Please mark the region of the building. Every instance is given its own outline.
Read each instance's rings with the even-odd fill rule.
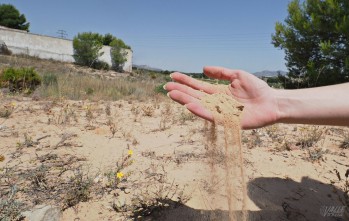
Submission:
[[[72,40],[59,38],[36,34],[21,30],[7,28],[7,27],[0,26],[0,43],[1,48],[6,48],[10,50],[14,54],[23,54],[40,58],[45,59],[51,59],[64,62],[74,62],[73,53],[74,53]],[[101,50],[104,54],[98,59],[112,65],[111,54],[111,47],[107,46],[103,46]],[[124,49],[127,51],[127,60],[122,69],[126,72],[132,72],[132,50],[128,49]]]

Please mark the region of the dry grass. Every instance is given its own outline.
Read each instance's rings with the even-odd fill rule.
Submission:
[[[147,217],[155,219],[165,211],[169,209],[173,209],[186,203],[191,197],[185,190],[186,186],[182,187],[175,183],[175,180],[169,180],[167,173],[163,165],[159,165],[151,164],[141,175],[137,180],[130,180],[131,188],[129,191],[129,195],[125,198],[122,196],[126,196],[122,192],[118,195],[117,199],[112,203],[112,207],[115,211],[123,213],[126,217],[129,217],[135,220],[141,220]]]
[[[6,119],[10,117],[13,112],[15,111],[16,105],[16,104],[12,102],[13,103],[6,103],[0,106],[0,118],[6,118]]]
[[[181,124],[185,124],[188,121],[193,122],[196,118],[196,116],[187,110],[183,110],[179,117],[179,119],[178,119]]]
[[[141,108],[143,116],[152,117],[154,114],[155,108],[151,105],[142,105]]]
[[[0,220],[2,221],[6,221],[21,220],[24,218],[21,214],[21,212],[23,209],[23,203],[19,202],[20,201],[15,200],[16,189],[14,186],[10,192],[9,192],[7,196],[2,196],[2,198],[0,201]]]
[[[80,202],[87,201],[92,187],[92,183],[88,176],[86,169],[82,169],[81,159],[74,156],[68,155],[60,156],[56,154],[47,154],[43,155],[37,155],[37,159],[32,159],[27,167],[21,166],[21,163],[10,167],[4,167],[0,173],[0,180],[2,184],[0,187],[0,195],[1,197],[0,204],[8,209],[0,212],[0,217],[2,215],[9,220],[18,220],[12,218],[27,209],[39,204],[48,203],[58,205],[63,209],[74,206]],[[19,150],[18,155],[22,154]]]
[[[343,131],[343,140],[340,146],[341,148],[345,149],[349,149],[349,132],[347,131]]]
[[[62,97],[73,100],[82,100],[86,99],[93,100],[113,100],[128,99],[145,100],[155,95],[154,89],[157,83],[149,82],[143,82],[135,78],[125,77],[127,78],[109,79],[98,77],[94,77],[83,75],[79,76],[75,74],[61,74],[57,76],[57,85],[42,86],[35,92],[39,97],[48,98],[57,98]]]
[[[32,67],[43,77],[44,81],[43,85],[36,90],[33,96],[38,99],[41,98],[64,98],[72,100],[82,100],[86,99],[93,100],[114,100],[127,99],[146,100],[155,96],[156,94],[155,90],[157,86],[166,82],[166,76],[145,71],[128,74],[117,73],[113,71],[96,70],[88,68],[82,67],[67,63],[63,63],[49,60],[43,60],[31,57],[9,56],[0,55],[2,60],[0,64],[0,70],[7,67]]]
[[[320,141],[323,136],[322,136],[325,131],[325,130],[317,126],[305,126],[300,128],[300,133],[301,133],[296,143],[296,145],[298,145],[302,148],[307,148],[311,147],[315,145]]]

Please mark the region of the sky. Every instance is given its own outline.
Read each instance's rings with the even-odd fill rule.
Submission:
[[[30,25],[30,32],[40,34],[58,37],[58,30],[64,30],[67,34],[67,38],[72,39],[80,32],[95,32],[103,35],[109,33],[121,39],[133,49],[133,64],[146,65],[164,70],[188,72],[202,72],[203,67],[209,65],[220,66],[233,69],[241,69],[252,73],[265,70],[281,70],[286,71],[284,52],[271,44],[271,36],[275,31],[275,23],[284,21],[287,16],[287,6],[290,0],[149,0],[129,0],[125,1],[117,0],[58,0],[54,1],[40,0],[0,0],[0,4],[12,4],[25,16]]]

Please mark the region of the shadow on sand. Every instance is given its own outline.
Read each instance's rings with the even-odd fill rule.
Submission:
[[[342,221],[349,220],[349,207],[344,207],[340,200],[345,198],[342,190],[336,189],[331,185],[325,184],[307,177],[303,177],[300,183],[294,181],[289,179],[273,178],[258,178],[253,180],[248,183],[249,195],[250,199],[262,210],[258,211],[248,211],[248,220],[260,220],[271,221],[275,220],[280,221],[286,220],[297,221],[320,221],[325,220]],[[144,220],[179,221],[188,221],[229,220],[228,211],[216,210],[214,211],[194,209],[181,204],[174,208],[168,209],[152,214],[148,217],[141,219]],[[242,213],[238,211],[235,213]]]

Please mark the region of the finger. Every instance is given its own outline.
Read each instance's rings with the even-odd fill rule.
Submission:
[[[185,105],[187,109],[193,113],[194,114],[202,118],[210,121],[213,122],[213,117],[212,113],[205,108],[203,107],[201,103],[190,103]]]
[[[180,91],[193,97],[199,99],[205,95],[207,94],[204,92],[192,89],[192,88],[185,85],[173,82],[170,82],[165,85],[164,84],[164,89],[168,91],[171,91],[175,90]]]
[[[168,93],[168,96],[175,101],[183,105],[190,103],[199,103],[199,100],[196,98],[180,91],[176,90],[173,90]]]
[[[233,70],[221,67],[210,66],[206,66],[205,68],[204,66],[204,74],[209,77],[217,79],[232,81],[238,78],[238,75],[242,72],[239,70]]]
[[[201,81],[200,81],[181,73],[176,72],[171,74],[171,78],[177,82],[188,86],[194,89],[203,91],[210,94],[217,93],[221,91],[214,85]]]

